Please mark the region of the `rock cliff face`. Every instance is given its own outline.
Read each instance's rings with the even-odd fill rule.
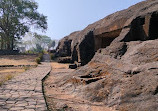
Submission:
[[[83,30],[78,32],[75,32],[66,37],[61,40],[58,47],[57,52],[64,53],[64,56],[69,56],[71,55],[73,61],[77,61],[81,63],[84,65],[88,63],[92,58],[97,50],[100,48],[105,48],[110,45],[112,41],[116,38],[118,38],[114,41],[122,41],[126,42],[136,40],[145,40],[158,38],[157,37],[153,35],[157,34],[156,28],[158,23],[157,22],[157,1],[155,0],[149,0],[137,4],[128,8],[128,9],[117,12],[106,17],[88,26]],[[71,43],[71,49],[66,48],[69,47]],[[85,55],[85,52],[89,52],[87,53]],[[72,51],[67,51],[70,50]],[[64,52],[66,51],[67,53]]]
[[[79,68],[68,76],[62,78],[62,82],[58,85],[69,90],[73,90],[69,87],[75,86],[74,94],[75,94],[94,102],[101,102],[106,105],[114,107],[122,111],[157,111],[158,109],[158,0],[147,0],[130,7],[128,9],[120,11],[108,16],[101,20],[90,25],[86,28],[75,35],[71,43],[71,56],[74,61],[81,62],[84,66]]]

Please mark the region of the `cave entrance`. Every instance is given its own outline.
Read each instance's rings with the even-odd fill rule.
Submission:
[[[107,38],[103,37],[102,39],[101,48],[105,48],[110,45],[110,43],[116,38]]]
[[[118,37],[122,29],[120,29],[106,33],[98,35],[95,35],[95,51],[96,51],[101,48],[105,48],[110,45],[113,40],[117,37]]]
[[[150,21],[149,34],[150,40],[153,40],[158,38],[158,14],[153,14],[151,17]]]
[[[115,38],[99,37],[96,37],[95,40],[95,51],[96,51],[101,48],[105,48],[110,45],[110,44]]]

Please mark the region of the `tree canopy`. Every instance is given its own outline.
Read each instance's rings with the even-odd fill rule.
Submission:
[[[33,27],[37,29],[42,29],[42,31],[46,30],[47,28],[47,17],[42,14],[41,14],[37,11],[38,7],[38,4],[33,0],[0,0],[0,49],[2,49],[13,50],[14,46],[14,42],[18,39],[25,35],[26,32],[29,32],[30,28]]]
[[[49,49],[51,48],[55,49],[54,48],[56,44],[55,40],[53,40],[49,43],[48,47]]]
[[[53,40],[54,42],[56,41],[51,39],[51,38],[45,35],[41,35],[36,33],[32,33],[30,32],[26,34],[22,39],[18,40],[16,45],[17,45],[16,47],[18,48],[25,47],[26,52],[27,51],[30,51],[36,53],[40,52],[44,50],[48,50],[52,47],[54,47],[52,44]],[[55,45],[55,43],[53,44]]]

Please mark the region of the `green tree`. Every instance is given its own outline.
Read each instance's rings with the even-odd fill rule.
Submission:
[[[19,43],[17,44],[17,48],[20,47],[18,48],[22,47],[25,47],[27,51],[28,50],[29,50],[36,53],[36,52],[40,52],[44,50],[48,50],[50,42],[52,41],[51,38],[45,35],[41,35],[36,33],[32,33],[30,32],[26,34],[22,39],[18,40],[19,41],[15,43]]]
[[[35,39],[36,43],[40,44],[43,49],[48,49],[49,47],[49,45],[51,42],[52,41],[51,38],[45,35],[40,35],[36,33],[34,34],[34,38],[37,38]]]
[[[29,32],[31,26],[32,26],[37,29],[42,29],[42,31],[46,30],[47,28],[47,23],[46,21],[47,17],[42,14],[41,14],[37,11],[38,7],[37,3],[33,0],[0,0],[0,43],[1,41],[0,46],[1,44],[0,48],[2,49],[13,50],[14,46],[14,42],[20,38],[25,35],[26,32]]]

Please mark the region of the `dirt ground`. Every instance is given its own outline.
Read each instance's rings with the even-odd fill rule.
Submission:
[[[35,61],[35,58],[38,56],[34,55],[0,55],[0,85],[1,85],[8,80],[21,73],[24,72],[29,69],[33,67],[36,67],[37,65]],[[14,65],[11,67],[9,67],[10,65]],[[1,67],[4,66],[6,67]],[[8,65],[9,65],[8,67],[7,66]]]
[[[68,68],[68,64],[51,63],[52,67],[52,71],[48,77],[45,81],[44,83],[44,87],[46,98],[48,105],[50,111],[114,111],[110,108],[109,108],[102,104],[98,103],[92,103],[86,100],[85,99],[73,94],[73,92],[71,92],[64,90],[60,87],[56,85],[56,84],[60,78],[66,76],[64,75],[70,74],[70,73],[75,70],[69,69]]]

